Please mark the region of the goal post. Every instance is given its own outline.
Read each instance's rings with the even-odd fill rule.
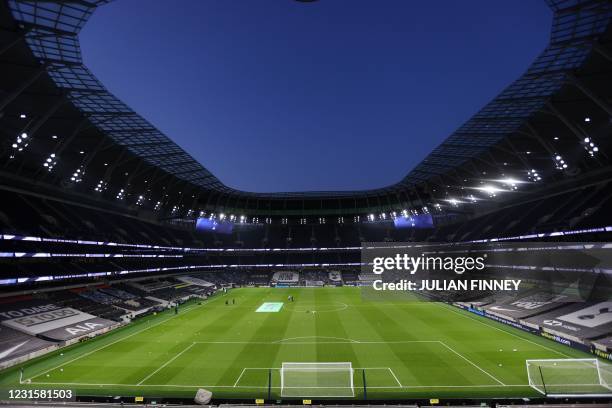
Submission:
[[[305,362],[283,362],[280,370],[281,392],[281,397],[312,397],[316,398],[335,397],[354,397],[354,381],[353,383],[354,372],[351,362],[327,362],[323,363]]]
[[[612,395],[612,366],[602,362],[595,358],[569,359],[546,359],[526,360],[526,366],[529,385],[541,394],[548,396],[557,396],[561,397],[582,395],[587,396]]]

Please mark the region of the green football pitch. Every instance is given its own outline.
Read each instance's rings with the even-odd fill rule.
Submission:
[[[531,397],[539,394],[528,385],[525,360],[533,359],[593,358],[589,355],[441,303],[399,300],[393,301],[368,301],[362,296],[360,288],[306,288],[292,289],[250,288],[236,289],[202,302],[192,302],[182,306],[178,314],[168,311],[144,318],[111,333],[52,353],[25,363],[20,385],[20,366],[0,372],[0,386],[72,388],[80,395],[193,396],[198,388],[210,389],[217,398],[267,398],[270,383],[272,399],[290,395],[304,397],[326,394],[326,387],[339,386],[333,381],[353,381],[354,390],[342,390],[338,395],[362,398],[365,378],[368,399],[459,397]],[[321,374],[316,381],[307,370],[289,373],[281,389],[281,366],[288,362],[315,363],[351,363],[352,371],[340,371],[334,378]],[[295,302],[287,302],[288,295],[294,295]]]

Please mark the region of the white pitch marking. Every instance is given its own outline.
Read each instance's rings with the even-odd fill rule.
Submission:
[[[517,335],[513,333],[494,326],[487,323],[487,322],[462,313],[456,310],[455,311],[452,306],[450,307],[446,307],[445,309],[464,317],[475,321],[490,328],[500,331],[512,336],[550,351],[568,358],[572,358],[572,356],[566,354],[546,346]],[[444,308],[442,305],[439,306]]]
[[[248,344],[271,345],[297,345],[320,344],[357,344],[361,345],[376,344],[398,344],[421,343],[438,343],[438,340],[414,340],[392,341],[366,341],[347,339],[345,339],[350,341],[336,341],[326,342],[318,341],[288,342],[280,343],[285,340],[272,341],[270,342],[264,341],[195,341],[196,344]]]
[[[129,338],[140,333],[150,329],[168,321],[171,319],[181,315],[175,314],[166,319],[144,328],[112,342],[80,355],[57,366],[53,367],[38,374],[37,374],[29,379],[36,378],[80,359],[84,357]],[[202,305],[197,305],[186,310],[184,310],[182,315],[190,311],[198,309],[207,305],[221,298],[222,297],[217,297],[209,301]]]
[[[192,343],[189,345],[179,353],[165,363],[157,369],[148,375],[136,385],[140,385],[155,374],[161,370],[169,364],[175,360],[183,354],[188,350],[196,344]]]
[[[470,364],[475,367],[500,384],[505,386],[505,384],[494,376],[473,362],[463,355],[456,351],[445,343],[441,341],[439,343],[445,347],[449,350],[457,355],[466,361]]]
[[[243,368],[242,372],[241,373],[237,379],[233,386],[236,387],[244,373],[247,369],[248,368]]]
[[[388,369],[394,378],[395,380],[398,384],[401,389],[402,385],[400,381],[398,379],[393,370],[389,367],[388,368]]]
[[[286,342],[291,340],[308,339],[317,339],[315,338],[329,339],[342,340],[345,342],[355,343],[359,343],[359,341],[347,338],[338,337],[324,336],[303,336],[299,337],[294,337],[281,339],[274,342],[272,343],[281,343]]]
[[[269,386],[244,386],[224,385],[191,385],[169,384],[125,384],[103,383],[91,383],[69,382],[64,383],[54,382],[32,382],[33,385],[64,385],[87,386],[108,386],[131,387],[158,387],[181,388],[237,388],[260,389],[267,389]],[[372,386],[367,388],[388,389],[393,389],[400,388],[404,389],[419,388],[491,388],[514,387],[521,387],[530,388],[529,384],[507,384],[503,385],[489,384],[484,385],[420,385],[410,386],[402,385],[401,387],[397,386]],[[273,386],[270,388],[280,389],[280,386]],[[299,389],[304,387],[295,387]]]

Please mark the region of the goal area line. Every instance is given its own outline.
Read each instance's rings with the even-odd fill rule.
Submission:
[[[380,370],[388,371],[390,376],[395,381],[395,385],[385,386],[368,386],[368,388],[404,388],[403,384],[399,380],[396,374],[391,367],[352,367],[353,373],[354,376],[356,371],[369,370],[371,371]],[[279,372],[283,369],[279,367],[244,367],[234,383],[233,387],[239,388],[240,387],[251,387],[248,385],[243,386],[239,385],[241,380],[246,373],[251,370],[256,371],[270,371],[270,370]],[[312,368],[310,369],[302,369],[305,371],[311,371],[316,369]],[[277,388],[275,385],[270,388]],[[301,371],[301,368],[296,370]],[[338,370],[336,369],[328,369],[331,370]],[[295,388],[293,387],[285,387],[288,388]],[[337,387],[329,387],[332,388],[339,388]],[[326,370],[323,367],[322,370]],[[307,388],[306,386],[301,388]],[[317,388],[316,386],[311,388]]]

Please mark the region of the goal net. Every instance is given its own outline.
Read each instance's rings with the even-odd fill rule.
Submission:
[[[308,363],[284,362],[280,371],[281,389],[281,397],[354,397],[353,371],[352,364],[348,362]]]
[[[600,395],[612,395],[612,366],[601,362],[597,359],[540,359],[538,360],[526,360],[527,373],[530,386],[542,394],[550,396]]]

